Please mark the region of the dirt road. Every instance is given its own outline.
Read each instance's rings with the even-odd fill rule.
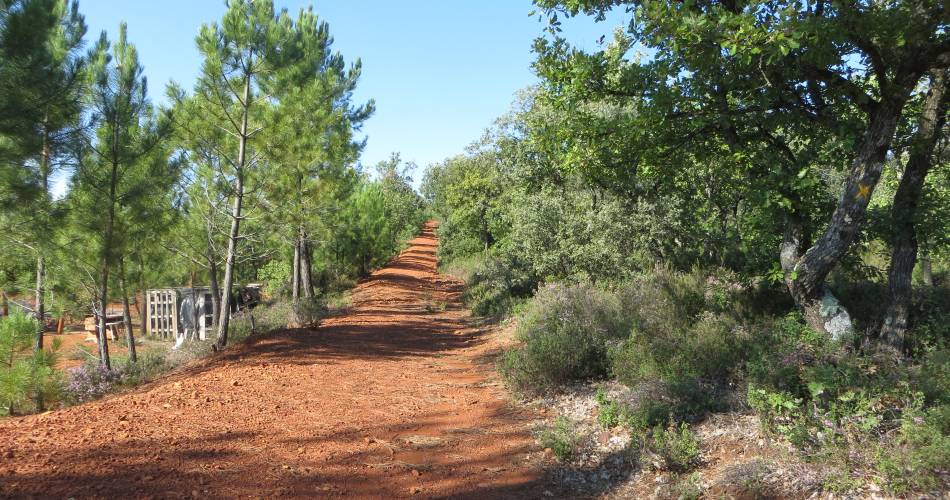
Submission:
[[[239,497],[440,497],[478,498],[537,497],[540,492],[529,454],[537,450],[528,431],[530,416],[506,403],[503,389],[493,377],[491,355],[501,344],[497,332],[475,328],[459,299],[461,283],[436,272],[434,224],[429,224],[400,256],[357,286],[352,296],[352,306],[342,314],[324,321],[319,328],[284,330],[261,336],[136,390],[93,403],[44,414],[0,421],[0,496],[204,498]]]

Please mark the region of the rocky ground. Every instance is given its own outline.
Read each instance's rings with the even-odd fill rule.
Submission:
[[[536,435],[553,426],[558,417],[569,419],[579,440],[573,458],[558,461],[550,449],[544,450],[545,496],[553,498],[589,498],[612,499],[653,498],[779,499],[790,498],[813,499],[868,499],[889,498],[870,479],[857,489],[845,492],[824,491],[821,486],[830,472],[827,467],[805,463],[788,445],[770,440],[762,434],[758,420],[754,415],[740,411],[712,415],[690,427],[700,442],[701,461],[693,470],[681,473],[667,471],[652,457],[631,446],[632,435],[622,426],[606,429],[598,422],[599,407],[596,396],[598,390],[604,391],[612,400],[629,400],[636,397],[629,388],[614,382],[598,382],[576,385],[559,393],[532,400],[527,403],[543,416],[534,423]],[[942,498],[939,493],[921,498]]]

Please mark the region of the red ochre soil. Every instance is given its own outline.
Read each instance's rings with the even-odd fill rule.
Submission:
[[[521,498],[542,496],[543,490],[533,456],[539,455],[530,432],[530,411],[509,403],[493,372],[493,358],[505,341],[498,330],[476,327],[460,300],[461,282],[437,273],[435,223],[429,223],[404,253],[355,287],[350,309],[325,321],[317,328],[274,331],[186,367],[135,390],[92,403],[32,416],[0,420],[0,497],[151,498],[314,497]]]

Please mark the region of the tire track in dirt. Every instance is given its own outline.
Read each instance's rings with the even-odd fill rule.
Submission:
[[[435,223],[428,223],[406,251],[354,288],[351,308],[312,329],[275,330],[132,391],[87,404],[44,414],[0,420],[0,496],[73,497],[231,498],[236,497],[421,497],[486,498],[539,496],[536,446],[527,429],[532,416],[524,409],[506,404],[504,391],[493,376],[492,359],[503,343],[497,330],[476,328],[460,300],[461,282],[437,273]]]

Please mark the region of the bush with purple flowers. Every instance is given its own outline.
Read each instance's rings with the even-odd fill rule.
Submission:
[[[68,404],[78,404],[94,400],[125,387],[135,386],[174,366],[174,363],[170,363],[163,352],[148,351],[139,356],[138,362],[134,363],[123,360],[116,360],[114,369],[109,370],[99,364],[97,360],[92,360],[78,367],[67,370],[66,376],[62,389],[63,401]]]
[[[67,370],[66,381],[63,389],[64,401],[73,404],[77,404],[97,399],[115,390],[117,386],[121,385],[122,377],[120,370],[110,370],[96,362],[92,362]]]

